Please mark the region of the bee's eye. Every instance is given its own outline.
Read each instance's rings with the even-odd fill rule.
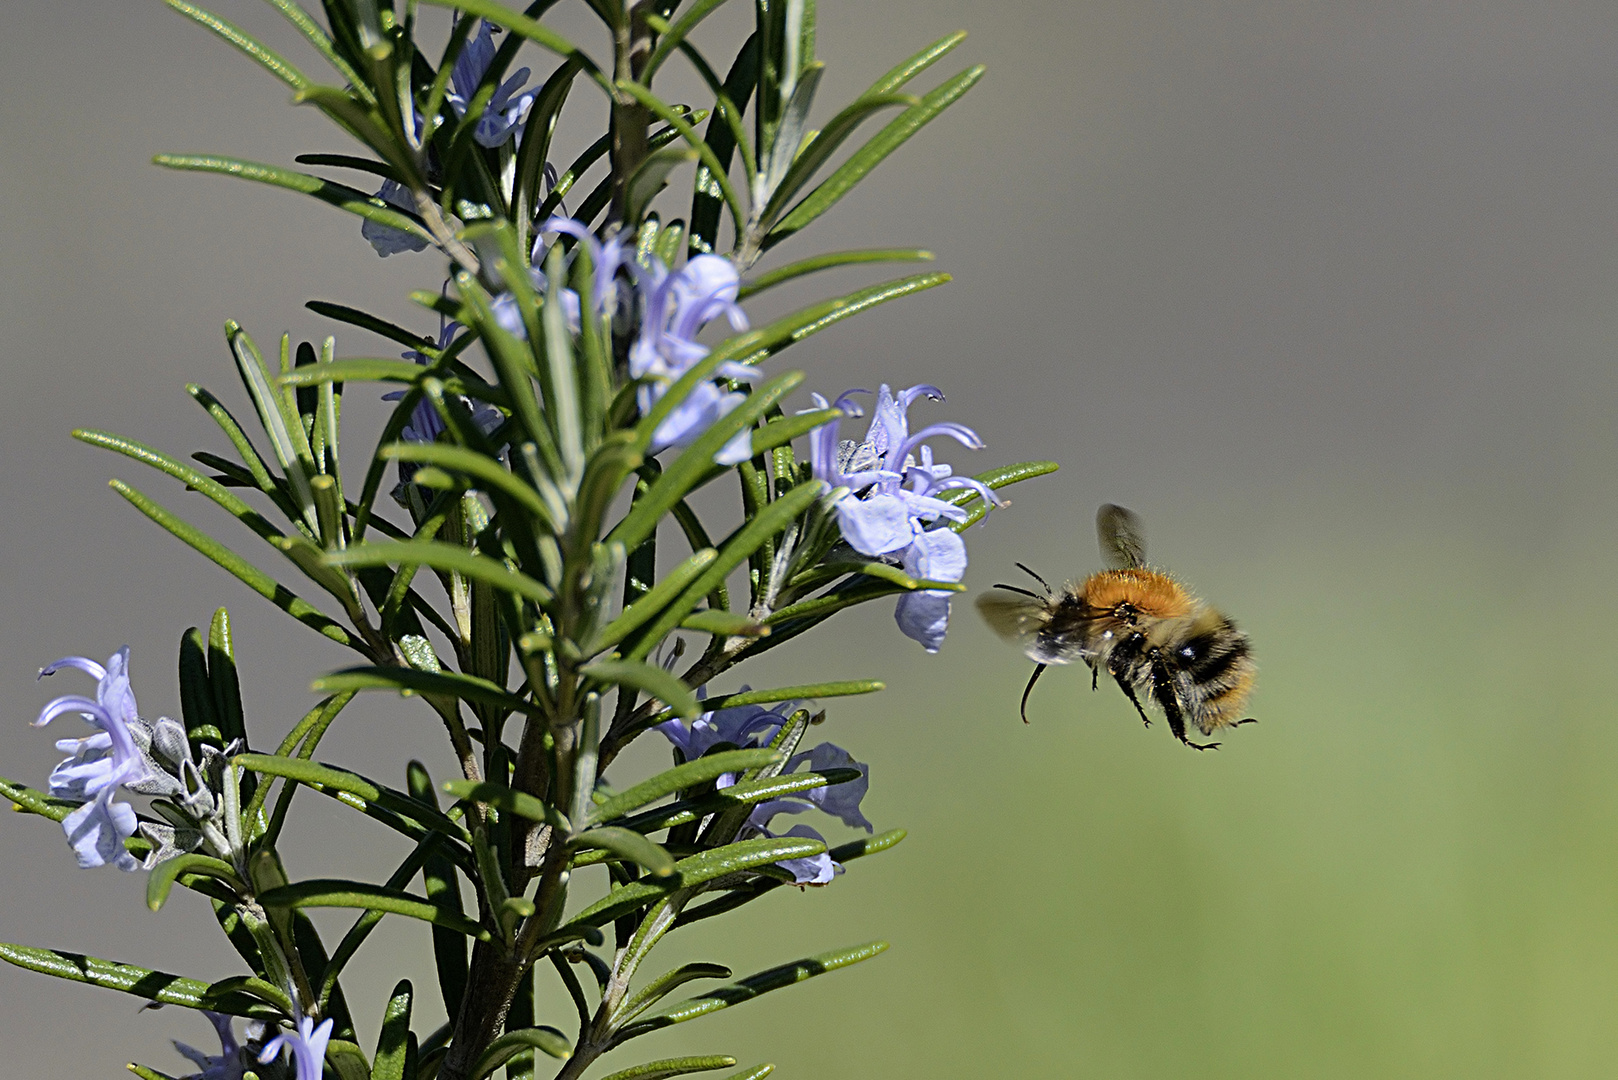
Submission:
[[[1197,650],[1193,647],[1188,645],[1183,647],[1178,651],[1182,657],[1188,660],[1194,660],[1197,656]]]

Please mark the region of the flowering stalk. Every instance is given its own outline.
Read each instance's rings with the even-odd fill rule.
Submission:
[[[962,478],[934,458],[935,445],[984,446],[973,430],[951,420],[912,430],[908,411],[936,388],[879,389],[863,440],[840,440],[839,421],[861,415],[861,397],[806,394],[804,372],[776,370],[775,354],[865,309],[947,282],[936,272],[883,281],[756,326],[745,307],[760,290],[831,266],[931,258],[919,250],[823,254],[751,275],[754,263],[806,227],[982,74],[972,67],[918,98],[905,87],[959,42],[956,35],[923,49],[814,131],[809,125],[818,80],[812,0],[755,5],[752,33],[722,80],[688,36],[716,5],[592,2],[614,46],[600,63],[532,16],[482,0],[431,32],[433,0],[404,16],[367,0],[332,0],[309,37],[337,74],[327,87],[204,11],[182,8],[278,76],[370,154],[307,159],[383,178],[374,198],[327,178],[214,157],[159,157],[170,168],[229,173],[303,191],[361,217],[361,236],[381,257],[436,251],[432,287],[414,295],[439,323],[429,336],[340,304],[311,302],[317,314],[393,342],[379,359],[282,337],[277,366],[233,323],[227,341],[258,432],[250,434],[218,397],[192,388],[234,453],[198,452],[201,469],[125,437],[84,430],[78,437],[154,467],[248,526],[303,583],[300,591],[123,481],[114,486],[135,508],[345,653],[349,663],[315,682],[324,699],[278,740],[248,728],[226,616],[181,642],[180,721],[139,717],[124,650],[105,664],[79,657],[57,662],[97,679],[97,697],[66,695],[44,706],[39,724],[77,713],[94,731],[67,741],[47,793],[0,781],[18,807],[61,822],[80,865],[150,870],[148,904],[158,910],[176,885],[209,895],[248,972],[220,983],[73,972],[115,988],[164,985],[163,1000],[259,1022],[240,1043],[226,1020],[217,1057],[186,1050],[205,1076],[272,1076],[464,1080],[536,1074],[543,1054],[569,1079],[643,1034],[877,954],[881,942],[806,958],[672,1007],[662,1000],[684,983],[731,973],[702,963],[647,980],[644,966],[664,937],[790,887],[829,887],[852,861],[898,843],[902,830],[877,834],[861,808],[872,769],[833,742],[800,745],[840,697],[882,690],[869,676],[721,693],[729,672],[858,604],[896,596],[898,628],[929,651],[940,649],[967,564],[963,531],[1002,501],[996,489],[1056,467],[1036,462]],[[454,780],[437,786],[423,763],[407,763],[403,788],[316,761],[323,736],[357,694],[399,691],[425,702],[445,728]],[[383,1008],[382,1042],[360,1047],[340,977],[377,922],[387,916],[427,922],[448,1027],[433,1033],[411,1027],[416,990],[403,981]],[[299,791],[333,797],[402,844],[397,869],[383,882],[299,878],[279,854]],[[340,464],[342,395],[375,381],[395,407],[371,451]],[[611,128],[559,171],[558,119],[573,90],[607,95]],[[659,69],[677,56],[692,63],[712,93],[711,108],[675,108],[652,89]],[[638,778],[618,765],[623,748],[654,729],[674,748],[669,768]],[[711,483],[736,483],[745,513],[730,522],[695,512],[690,497]],[[535,1016],[534,981],[554,973],[576,1006],[574,1019]],[[328,948],[304,912],[316,907],[360,909],[348,933]],[[4,945],[8,961],[65,974],[59,953]],[[840,166],[830,159],[870,118],[899,111]],[[580,897],[580,868],[605,866],[612,887]],[[682,175],[692,191],[685,217],[668,217]],[[609,173],[589,192],[574,186],[603,157]],[[718,1067],[703,1057],[659,1075]],[[731,596],[732,573],[746,569],[746,595]],[[531,44],[536,67],[511,68]],[[821,828],[858,830],[837,844]]]

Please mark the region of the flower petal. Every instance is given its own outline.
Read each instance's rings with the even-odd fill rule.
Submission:
[[[88,868],[110,864],[126,871],[134,871],[141,865],[124,847],[123,841],[134,834],[138,823],[135,812],[128,803],[112,803],[111,798],[112,789],[106,789],[93,800],[73,811],[62,821],[63,829],[76,855],[80,868]]]
[[[959,582],[964,575],[968,562],[965,543],[957,533],[947,528],[938,528],[919,533],[913,545],[906,553],[903,564],[906,572],[915,577],[937,581]]]
[[[912,543],[915,533],[906,501],[894,495],[874,494],[862,500],[851,496],[839,500],[835,506],[843,538],[857,551],[870,556],[878,556],[902,550]]]
[[[831,859],[827,852],[818,855],[781,861],[774,864],[793,874],[796,884],[803,886],[809,885],[822,886],[831,883],[837,875],[843,872],[843,867]],[[795,826],[783,835],[790,837],[812,838],[824,842],[824,837],[816,830],[809,826],[800,824]]]
[[[853,768],[861,772],[859,778],[845,783],[812,789],[800,796],[825,812],[840,819],[847,825],[873,832],[875,827],[863,815],[860,805],[869,788],[869,766],[855,760],[849,752],[830,742],[818,745],[808,752],[795,755],[788,763],[785,771],[794,772],[800,764],[807,762],[809,771],[824,771],[836,768]]]
[[[950,613],[950,593],[929,590],[904,594],[898,600],[895,610],[896,622],[903,633],[919,643],[930,653],[937,653],[945,637]]]
[[[395,254],[425,250],[429,245],[426,241],[408,232],[366,219],[361,224],[361,236],[368,241],[380,257],[387,257]],[[384,180],[375,197],[402,210],[415,213],[415,206],[404,186],[392,180]]]
[[[757,705],[745,705],[702,713],[688,728],[678,720],[670,720],[655,727],[680,750],[687,761],[694,760],[721,743],[741,748],[767,745],[780,729],[786,715],[798,706],[799,702],[783,702],[770,709]]]

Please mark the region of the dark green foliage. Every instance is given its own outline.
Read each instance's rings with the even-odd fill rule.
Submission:
[[[163,847],[149,881],[148,904],[160,909],[176,885],[202,892],[251,974],[213,984],[70,954],[0,945],[11,964],[168,1003],[288,1023],[296,1016],[335,1021],[325,1063],[342,1080],[556,1076],[571,1080],[623,1042],[877,955],[881,942],[785,964],[667,1005],[676,988],[732,974],[720,964],[692,962],[642,984],[641,965],[668,932],[752,902],[795,880],[790,860],[849,862],[897,843],[899,830],[830,849],[820,839],[771,835],[748,816],[770,800],[821,798],[863,780],[862,768],[798,769],[791,758],[817,714],[784,703],[878,692],[881,681],[802,676],[800,685],[698,698],[709,682],[854,605],[898,594],[960,590],[840,545],[828,488],[794,444],[843,413],[793,408],[805,373],[771,368],[749,383],[733,365],[762,366],[807,337],[868,309],[948,282],[932,272],[869,285],[726,337],[668,376],[631,378],[635,345],[660,349],[646,320],[653,281],[687,253],[725,252],[741,297],[829,268],[932,259],[921,249],[885,248],[814,255],[754,273],[764,254],[808,226],[982,76],[972,67],[921,93],[909,84],[961,41],[953,34],[929,46],[817,121],[814,0],[755,0],[748,39],[727,65],[710,63],[692,37],[724,0],[589,0],[616,44],[612,58],[595,58],[541,21],[552,2],[323,0],[319,20],[293,0],[269,0],[333,73],[313,77],[221,18],[181,0],[169,5],[246,55],[333,123],[355,152],[301,154],[298,164],[402,185],[392,201],[312,173],[213,155],[158,155],[169,169],[229,175],[305,194],[435,250],[448,281],[414,298],[463,329],[449,341],[334,301],[309,301],[313,313],[411,350],[412,357],[339,355],[333,338],[263,350],[234,322],[225,341],[251,415],[246,425],[206,389],[189,387],[229,444],[193,455],[200,468],[120,435],[84,430],[77,437],[157,470],[242,524],[306,581],[307,600],[208,531],[120,480],[112,486],[137,509],[288,615],[362,658],[313,682],[325,699],[282,736],[244,706],[237,645],[225,610],[180,641],[180,709],[194,755],[212,754],[214,813],[191,848]],[[404,792],[314,758],[323,736],[358,692],[377,690],[425,701],[449,738],[448,809],[423,764],[409,763]],[[386,1003],[374,1055],[358,1047],[339,977],[383,917],[428,923],[447,1027],[417,1032],[415,988],[402,980]],[[296,792],[307,787],[411,842],[386,882],[297,878],[276,850]],[[722,742],[639,782],[605,775],[625,746],[658,724],[777,704],[766,746]],[[343,395],[375,383],[402,394],[375,444],[349,459],[364,481],[346,487],[339,457]],[[503,144],[480,142],[478,124],[520,57],[541,69],[527,116]],[[548,174],[564,108],[609,106],[612,130]],[[652,89],[655,74],[677,58],[692,65],[712,96],[700,109],[666,101]],[[728,1056],[657,1060],[613,1073],[609,1080],[651,1080],[735,1066]],[[744,515],[707,522],[692,508],[694,492],[736,476]],[[559,1028],[535,1014],[534,979],[554,970],[577,1011]],[[565,197],[593,236],[534,245]],[[0,780],[17,808],[60,821],[76,806]],[[333,950],[303,912],[318,906],[359,912]],[[676,440],[665,429],[689,407],[724,393],[726,406]],[[664,218],[665,194],[690,169],[694,194],[686,220]],[[1055,466],[1033,462],[980,475],[991,488],[1042,474]],[[475,88],[451,79],[457,59],[487,45]],[[973,491],[945,495],[968,509],[968,525],[988,509]],[[583,867],[606,867],[607,892],[569,897],[598,878]],[[637,264],[595,273],[619,244]],[[479,18],[505,28],[497,43],[479,40]],[[129,851],[145,856],[158,842],[131,837]],[[773,1067],[761,1064],[731,1078],[759,1080]],[[571,192],[604,161],[582,200]],[[401,703],[395,722],[425,713]]]

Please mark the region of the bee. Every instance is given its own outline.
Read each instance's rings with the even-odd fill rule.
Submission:
[[[1251,692],[1256,672],[1248,638],[1231,620],[1194,597],[1175,579],[1146,565],[1144,531],[1139,516],[1122,507],[1106,503],[1097,513],[1097,532],[1106,569],[1055,593],[1039,574],[1018,563],[1043,589],[1043,595],[1005,583],[993,586],[1007,595],[985,592],[976,604],[991,629],[1019,646],[1036,665],[1021,697],[1021,712],[1025,724],[1027,700],[1045,668],[1081,660],[1091,668],[1093,691],[1104,669],[1149,727],[1151,722],[1140,700],[1145,697],[1162,710],[1175,738],[1198,750],[1217,748],[1218,742],[1196,743],[1187,738],[1187,722],[1206,736],[1224,728],[1255,722],[1252,718],[1236,719]]]

